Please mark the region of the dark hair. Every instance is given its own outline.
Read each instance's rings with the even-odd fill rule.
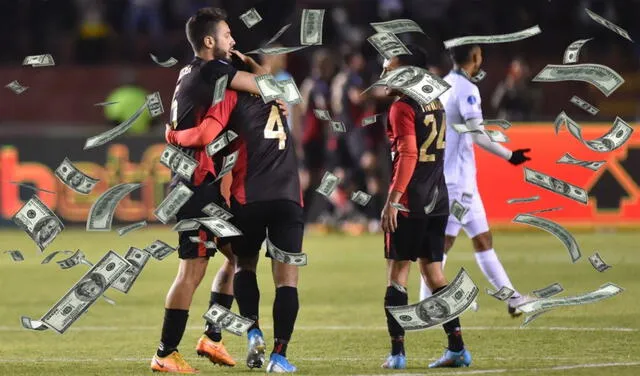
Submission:
[[[187,38],[194,51],[199,51],[204,45],[204,37],[214,34],[217,26],[221,21],[226,21],[227,15],[225,11],[219,8],[211,7],[206,7],[198,10],[194,16],[190,17],[186,23],[185,29]]]
[[[471,53],[474,48],[480,46],[476,44],[468,44],[466,45],[457,46],[449,49],[449,54],[452,60],[455,64],[460,65],[469,62],[471,59]]]
[[[426,68],[427,62],[427,53],[422,47],[415,45],[409,44],[405,46],[411,53],[411,55],[403,54],[405,55],[397,55],[398,63],[402,66],[415,66],[421,68]]]

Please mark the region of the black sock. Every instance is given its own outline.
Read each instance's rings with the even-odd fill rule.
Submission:
[[[255,272],[245,270],[241,270],[234,275],[234,290],[235,296],[239,309],[241,315],[255,321],[255,322],[249,329],[259,328],[258,322],[259,312],[259,303],[260,295],[257,282],[257,277]]]
[[[387,319],[387,325],[389,334],[391,338],[391,351],[392,355],[405,354],[404,345],[404,337],[405,331],[385,308],[385,312]],[[400,306],[408,304],[408,294],[400,291],[392,286],[388,286],[386,292],[384,299],[384,307],[393,306]]]
[[[283,286],[276,289],[275,299],[273,306],[274,334],[274,339],[275,343],[273,352],[286,356],[286,351],[287,345],[292,335],[299,308],[298,292],[296,287]]]
[[[460,322],[458,316],[456,318],[448,322],[443,324],[444,331],[447,335],[448,339],[448,348],[450,351],[457,352],[461,351],[464,347],[464,343],[462,338]],[[433,290],[433,294],[438,292],[447,287],[446,285],[439,288]]]
[[[218,304],[230,310],[234,299],[233,295],[224,294],[216,292],[211,292],[209,303],[209,307],[215,304]],[[218,325],[214,325],[206,321],[205,328],[205,334],[213,341],[217,342],[221,341],[222,337],[222,330]]]
[[[186,325],[188,318],[188,310],[176,309],[165,309],[164,321],[161,336],[161,341],[157,351],[157,356],[164,357],[170,354],[174,351],[176,351],[179,344],[185,331]]]

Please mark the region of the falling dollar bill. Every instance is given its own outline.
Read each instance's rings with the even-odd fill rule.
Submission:
[[[287,54],[309,47],[305,46],[283,47],[278,46],[276,47],[264,47],[244,53],[247,54],[252,54],[273,55]]]
[[[371,200],[372,196],[367,193],[360,190],[357,191],[352,193],[351,197],[351,201],[352,201],[362,206],[366,206],[369,202]]]
[[[161,98],[159,92],[155,92],[146,96],[146,104],[150,114],[151,114],[151,117],[156,117],[162,114],[164,111]]]
[[[54,66],[55,64],[54,60],[51,54],[44,54],[40,55],[33,55],[25,57],[22,64],[23,66],[30,65],[33,67],[37,67]]]
[[[89,212],[86,228],[87,231],[110,231],[114,213],[119,202],[127,195],[141,186],[141,184],[131,183],[122,183],[111,188],[102,194],[92,206]]]
[[[237,161],[239,153],[240,152],[236,150],[236,151],[224,157],[222,163],[222,167],[217,176],[215,180],[216,181],[220,180],[220,179],[228,173],[231,172]]]
[[[474,76],[470,77],[470,80],[475,83],[477,83],[481,81],[485,78],[487,74],[486,71],[482,70],[479,70]]]
[[[239,17],[246,26],[247,28],[251,28],[261,21],[262,21],[262,18],[255,8],[252,8],[239,16],[241,17]]]
[[[328,198],[334,191],[337,187],[341,180],[335,175],[327,171],[324,175],[319,186],[315,191]]]
[[[439,190],[437,186],[436,186],[433,193],[433,196],[430,202],[424,208],[424,213],[428,215],[429,214],[434,210],[436,205],[438,201],[439,194]]]
[[[484,129],[473,127],[471,125],[464,123],[452,123],[451,126],[456,132],[461,134],[466,133],[484,133],[483,130]]]
[[[332,121],[332,118],[329,111],[328,110],[318,109],[314,109],[314,114],[317,119],[325,121]]]
[[[537,312],[532,315],[530,315],[526,316],[524,321],[523,322],[520,327],[523,328],[527,326],[533,321],[539,317],[543,314],[549,312],[549,310],[543,310]]]
[[[469,208],[464,207],[461,203],[454,199],[451,205],[450,212],[451,216],[452,215],[461,222],[463,218],[469,210]]]
[[[229,131],[220,135],[210,143],[206,146],[206,149],[207,155],[212,156],[224,148],[229,144],[231,140],[230,141],[228,135]]]
[[[272,258],[273,259],[282,263],[298,266],[303,266],[307,265],[307,254],[302,252],[296,253],[288,252],[281,249],[276,246],[267,238],[266,241],[267,251]]]
[[[404,205],[400,203],[392,202],[390,205],[396,209],[400,211],[406,212],[410,212],[410,210],[404,206]]]
[[[124,293],[128,293],[134,283],[141,273],[144,267],[151,256],[149,253],[134,247],[130,247],[124,257],[126,261],[130,263],[131,267],[121,274],[119,278],[114,281],[111,287]]]
[[[24,257],[21,252],[22,251],[16,250],[11,250],[7,251],[4,251],[5,255],[7,253],[9,253],[14,262],[19,262],[24,261]]]
[[[339,121],[332,121],[330,122],[332,130],[337,133],[344,133],[346,132],[346,128],[343,122]]]
[[[172,171],[187,180],[190,180],[198,165],[198,161],[173,145],[168,144],[163,151],[160,158],[160,162]]]
[[[583,167],[591,170],[596,171],[604,165],[607,161],[584,161],[574,158],[570,153],[566,153],[555,163],[562,164],[569,164]]]
[[[374,114],[376,115],[369,116],[363,119],[362,122],[362,127],[365,127],[369,125],[374,124],[377,120],[377,116],[378,118],[379,114]]]
[[[219,238],[230,237],[242,235],[241,231],[233,225],[227,221],[219,218],[211,217],[205,217],[203,218],[195,218],[194,220],[198,222],[207,228]]]
[[[384,22],[370,23],[377,33],[389,33],[398,34],[408,32],[417,32],[425,34],[421,27],[414,21],[409,19],[398,19]]]
[[[533,196],[525,198],[518,198],[508,199],[507,202],[508,204],[521,203],[527,203],[536,201],[540,199],[540,196],[536,195],[537,196]]]
[[[624,291],[624,289],[610,282],[603,285],[597,290],[584,294],[576,296],[557,298],[545,298],[531,301],[517,307],[521,311],[525,313],[531,313],[550,309],[563,306],[570,306],[587,304],[597,302],[614,296]]]
[[[543,213],[551,212],[561,210],[564,208],[562,207],[551,207],[553,208],[548,208],[530,211],[522,214],[528,214],[532,215],[536,214]]]
[[[382,56],[386,59],[390,59],[395,56],[402,55],[411,55],[411,53],[408,49],[396,35],[392,33],[377,33],[366,39],[378,52]]]
[[[457,317],[465,311],[477,297],[479,291],[477,287],[471,279],[464,268],[461,268],[454,280],[446,287],[430,297],[416,304],[404,306],[391,306],[385,307],[403,329],[408,330],[420,330],[447,322]]]
[[[21,316],[21,322],[22,326],[26,329],[32,330],[39,331],[47,330],[48,328],[44,323],[38,320],[34,320],[26,316]]]
[[[56,194],[56,192],[40,188],[34,186],[30,184],[28,184],[17,182],[11,181],[8,183],[32,190],[38,192],[44,192],[52,194]]]
[[[564,52],[563,63],[564,64],[577,63],[579,54],[581,48],[588,42],[594,38],[590,38],[586,39],[577,40],[571,43]]]
[[[581,98],[574,95],[570,100],[571,103],[591,114],[595,116],[599,111],[599,109],[592,105],[587,102]]]
[[[65,259],[56,262],[61,269],[65,270],[76,266],[82,264],[89,266],[93,265],[87,260],[85,255],[82,251],[78,249],[73,255]]]
[[[591,11],[585,8],[586,13],[588,14],[591,19],[612,31],[632,42],[633,42],[626,30],[614,24],[606,19]]]
[[[492,142],[504,143],[509,141],[508,137],[503,133],[497,130],[485,130],[484,132],[489,138]]]
[[[531,37],[541,33],[541,30],[538,25],[516,32],[507,34],[495,35],[469,36],[456,38],[444,41],[445,49],[449,49],[457,46],[471,44],[486,44],[505,43],[517,41]]]
[[[276,82],[282,92],[282,99],[286,102],[290,104],[297,104],[301,103],[302,99],[301,95],[297,86],[293,78],[290,78]]]
[[[144,220],[139,222],[138,222],[122,227],[118,229],[117,230],[119,236],[123,236],[127,234],[128,233],[147,226],[147,222]]]
[[[174,231],[178,232],[191,231],[196,230],[201,226],[199,222],[198,222],[193,219],[184,219],[177,223],[172,229]]]
[[[303,9],[302,13],[300,37],[300,42],[302,46],[315,45],[321,45],[323,38],[323,21],[325,13],[325,9]]]
[[[23,86],[16,80],[15,80],[4,86],[14,92],[16,94],[21,94],[29,88],[30,87]]]
[[[141,115],[147,107],[146,103],[139,107],[133,115],[129,118],[115,127],[107,131],[92,137],[88,138],[84,146],[83,150],[87,150],[99,146],[103,145],[111,141],[126,132]]]
[[[484,126],[489,125],[497,125],[503,129],[505,130],[509,129],[512,125],[509,121],[502,119],[491,119],[489,120],[483,120],[481,124],[482,125]]]
[[[625,80],[616,72],[609,67],[597,64],[556,65],[548,64],[531,80],[537,82],[581,81],[587,82],[593,85],[597,88],[607,97],[619,87]]]
[[[561,284],[556,282],[550,285],[540,289],[536,290],[533,291],[533,294],[537,296],[539,298],[545,298],[553,296],[558,294],[563,291],[564,291],[564,289],[561,285]]]
[[[254,321],[234,313],[219,304],[213,304],[203,316],[203,318],[211,324],[226,330],[233,334],[240,336],[245,332],[253,325]]]
[[[524,172],[526,182],[537,186],[583,204],[586,205],[588,201],[588,197],[587,192],[583,189],[559,179],[553,177],[545,174],[525,167]]]
[[[172,57],[171,57],[165,61],[161,62],[158,59],[155,55],[151,54],[150,55],[151,59],[158,65],[162,67],[167,68],[174,66],[178,61],[178,60]]]
[[[167,224],[176,215],[179,210],[194,194],[188,187],[181,182],[179,182],[177,186],[173,189],[156,209],[154,212],[155,217],[159,219],[162,223]]]
[[[143,249],[147,252],[153,257],[158,260],[162,260],[164,259],[176,250],[167,244],[160,240],[156,240],[150,245]]]
[[[277,40],[282,35],[286,32],[291,25],[292,24],[288,24],[284,26],[277,32],[277,33],[264,44],[264,46],[268,46]]]
[[[113,251],[109,251],[105,256],[92,267],[48,312],[44,314],[40,321],[50,328],[61,334],[65,332],[117,279],[130,265],[125,259]]]
[[[547,219],[527,214],[518,214],[513,220],[514,223],[520,223],[536,227],[548,232],[556,237],[564,244],[568,251],[573,264],[581,257],[580,249],[574,237],[563,227],[557,223]]]
[[[363,93],[377,86],[387,86],[392,89],[399,90],[399,91],[415,100],[424,106],[430,103],[441,95],[451,87],[448,83],[438,76],[433,74],[425,69],[412,66],[404,66],[390,72],[363,91]]]
[[[41,264],[48,264],[56,255],[60,253],[65,254],[73,254],[74,252],[66,250],[62,251],[56,251],[52,252],[44,258],[41,262]]]
[[[622,146],[631,136],[634,130],[625,121],[618,117],[616,117],[613,125],[606,134],[598,138],[591,140],[584,140],[581,131],[582,129],[580,125],[572,119],[563,111],[555,118],[554,125],[557,133],[561,125],[565,124],[572,135],[590,149],[599,152],[610,152]]]
[[[611,268],[611,266],[606,264],[602,259],[598,252],[595,252],[593,255],[589,256],[588,260],[592,265],[598,272],[603,272]]]
[[[494,291],[490,289],[486,289],[487,294],[488,294],[492,296],[501,301],[504,301],[510,298],[514,295],[515,291],[512,289],[505,286],[502,286],[498,291]]]
[[[41,252],[51,243],[64,228],[63,224],[53,211],[46,206],[35,194],[12,218],[13,222],[15,223],[31,237],[38,246]]]
[[[89,194],[91,191],[100,180],[91,177],[85,174],[75,167],[69,159],[65,157],[65,158],[55,171],[55,175],[68,187],[81,194]]]
[[[268,103],[276,99],[284,97],[275,79],[272,75],[268,74],[265,75],[260,75],[255,78],[257,85],[264,103]]]
[[[215,217],[227,221],[233,217],[233,215],[221,207],[216,204],[212,202],[208,204],[201,211],[210,217]]]
[[[119,101],[109,101],[107,102],[99,102],[94,104],[94,106],[108,106],[119,103]]]
[[[212,105],[213,106],[223,101],[225,95],[225,91],[227,87],[228,77],[228,75],[221,76],[223,77],[218,78],[215,84]]]

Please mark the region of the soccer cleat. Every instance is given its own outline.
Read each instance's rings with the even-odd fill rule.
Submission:
[[[475,312],[477,312],[479,308],[479,306],[477,300],[475,300],[470,304],[469,309],[470,309]]]
[[[533,299],[532,297],[524,295],[526,296],[523,296],[511,297],[508,302],[508,312],[511,316],[512,318],[516,318],[521,316],[524,313],[517,308],[517,307],[524,304]]]
[[[232,367],[236,365],[235,360],[230,356],[225,347],[222,341],[218,342],[212,341],[207,335],[203,335],[198,341],[196,348],[196,351],[199,356],[206,356],[212,363],[224,366],[228,366]]]
[[[447,349],[442,357],[428,366],[430,368],[453,367],[467,367],[471,364],[472,358],[470,352],[465,349],[458,352],[454,352]]]
[[[266,345],[261,330],[257,328],[254,328],[247,333],[248,341],[248,351],[246,363],[250,369],[255,368],[260,368],[263,366],[265,359],[265,353]]]
[[[166,357],[160,357],[156,354],[153,356],[150,367],[153,372],[166,372],[170,373],[191,374],[196,374],[200,372],[189,365],[178,351],[174,351]]]
[[[291,373],[296,372],[297,368],[288,361],[287,358],[279,354],[272,353],[270,357],[270,361],[266,369],[266,373]]]
[[[383,368],[390,369],[406,369],[406,356],[403,354],[399,354],[395,355],[389,355],[381,367]]]

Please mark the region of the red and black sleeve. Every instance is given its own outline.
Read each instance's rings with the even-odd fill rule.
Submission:
[[[397,155],[398,160],[397,167],[394,172],[390,188],[390,191],[395,191],[404,193],[410,181],[416,166],[418,155],[415,127],[415,113],[412,107],[406,103],[397,101],[390,107],[389,120],[396,145]]]

